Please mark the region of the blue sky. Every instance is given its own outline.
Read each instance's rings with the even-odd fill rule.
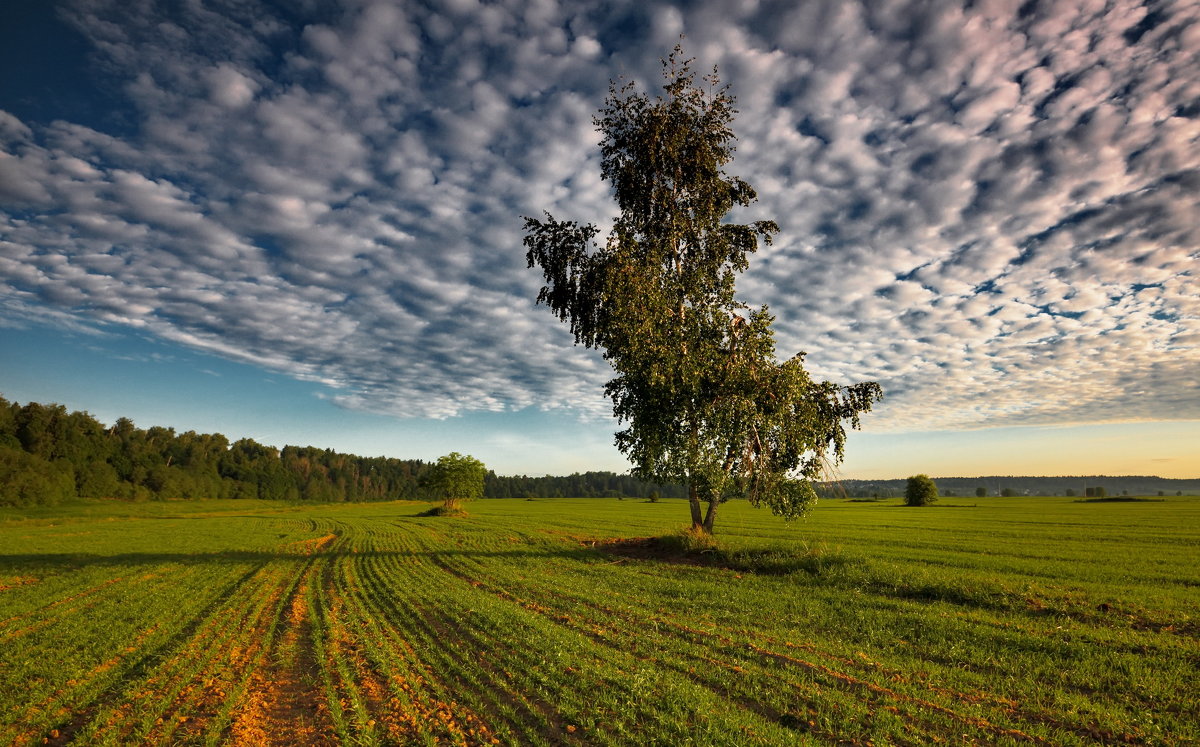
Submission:
[[[591,120],[614,77],[658,86],[662,58],[680,37],[702,68],[717,64],[739,102],[739,150],[730,170],[756,186],[761,200],[735,219],[773,218],[782,230],[738,284],[744,301],[771,305],[782,358],[802,349],[814,374],[837,382],[880,381],[886,397],[850,443],[844,476],[1116,473],[1195,477],[1200,470],[1200,12],[1188,2],[693,2],[153,2],[149,0],[9,0],[0,13],[0,394],[15,401],[54,401],[98,416],[350,451],[432,459],[453,449],[474,454],[504,474],[623,468],[602,388],[610,372],[597,353],[573,346],[568,330],[534,302],[541,276],[525,267],[520,216],[541,213],[604,225],[614,215]]]

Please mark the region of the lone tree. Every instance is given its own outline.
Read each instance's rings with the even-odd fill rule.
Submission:
[[[601,133],[601,174],[612,186],[620,213],[603,247],[594,241],[599,229],[567,220],[525,218],[527,262],[542,269],[546,283],[537,298],[570,326],[577,342],[601,350],[617,374],[604,388],[624,429],[616,433],[615,443],[634,465],[634,474],[645,481],[687,483],[693,529],[711,534],[720,503],[741,496],[786,518],[801,516],[817,498],[812,484],[843,457],[847,420],[854,429],[882,391],[873,381],[846,387],[812,380],[803,367],[803,352],[779,363],[767,306],[752,309],[734,299],[735,276],[748,268],[748,255],[779,230],[772,220],[737,225],[724,219],[733,207],[752,204],[757,196],[750,184],[723,171],[734,152],[734,99],[713,73],[700,86],[678,46],[664,63],[665,94],[652,98],[633,86],[613,87],[594,122]]]
[[[932,504],[938,500],[938,490],[936,484],[928,475],[920,474],[908,477],[906,486],[905,501],[907,506],[924,506]]]
[[[462,502],[482,498],[484,490],[484,482],[487,470],[482,462],[470,456],[453,452],[439,458],[431,467],[424,479],[425,487],[437,496],[443,498],[444,502],[439,513],[446,514],[457,514],[462,512]]]

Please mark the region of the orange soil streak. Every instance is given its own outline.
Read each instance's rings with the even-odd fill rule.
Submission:
[[[54,601],[28,613],[14,616],[0,622],[1,626],[17,620],[29,618],[36,613],[55,608],[93,594],[113,584],[122,581],[125,577],[115,577],[95,586],[59,600]],[[56,618],[44,618],[24,628],[4,633],[0,638],[0,643],[5,643],[35,630],[40,629],[54,622]]]
[[[429,698],[421,688],[425,683],[422,677],[412,679],[393,677],[388,680],[386,688],[359,652],[355,651],[351,659],[355,666],[356,676],[373,713],[382,723],[390,738],[402,744],[420,741],[421,735],[429,733],[446,738],[450,743],[458,745],[486,745],[499,743],[475,714],[454,701],[448,702]],[[405,697],[401,698],[396,692],[402,693]]]
[[[310,555],[320,552],[324,549],[338,537],[332,533],[321,537],[289,543],[283,546],[285,548],[290,551],[296,551],[297,554]]]
[[[53,707],[56,702],[70,698],[71,694],[117,666],[125,657],[141,649],[142,643],[159,629],[161,625],[155,625],[143,631],[127,646],[123,648],[114,656],[100,664],[78,679],[71,679],[66,682],[64,687],[59,689],[39,703],[28,707],[21,718],[17,719],[18,723],[30,721],[40,712],[53,708],[50,712],[55,719],[64,719],[72,714],[67,707],[61,705]],[[77,719],[81,722],[68,727],[54,730],[63,732],[62,742],[56,742],[53,735],[46,744],[65,743],[68,735],[82,726],[82,719]],[[14,743],[35,736],[31,731],[13,738]]]
[[[115,728],[124,721],[117,741],[128,742],[134,725],[128,722],[133,714],[144,710],[164,691],[180,680],[181,675],[172,675],[171,671],[195,656],[191,653],[204,648],[225,650],[224,654],[213,657],[209,665],[219,667],[217,673],[201,671],[190,676],[188,684],[183,685],[171,703],[162,709],[158,724],[143,740],[148,743],[162,743],[177,726],[184,725],[188,732],[199,733],[205,724],[259,653],[274,608],[283,591],[282,586],[275,586],[268,600],[253,619],[244,621],[254,629],[244,638],[249,643],[244,648],[225,639],[211,640],[221,631],[215,621],[197,634],[159,670],[162,674],[146,680],[141,690],[114,712],[101,731]],[[196,715],[174,715],[186,707]]]
[[[0,584],[0,592],[4,592],[19,587],[39,583],[40,579],[30,576],[28,577],[17,576],[6,578],[4,582]]]
[[[272,666],[253,672],[238,715],[232,724],[231,744],[252,747],[272,745],[335,745],[337,740],[328,707],[319,689],[305,681],[305,669],[312,670],[311,648],[300,650],[299,646],[308,645],[311,636],[306,597],[307,580],[294,592],[288,617],[288,629],[276,644],[276,651],[296,651],[291,662]],[[314,547],[318,548],[329,542],[332,536],[318,540]]]
[[[500,744],[491,731],[474,712],[454,701],[448,703],[432,697],[425,687],[426,679],[420,675],[413,677],[393,676],[383,683],[355,640],[350,637],[344,627],[335,623],[330,630],[330,644],[344,654],[354,667],[356,680],[366,698],[369,710],[381,724],[390,738],[399,744],[419,743],[423,735],[433,735],[436,742],[446,740],[452,744],[467,746]],[[332,594],[330,620],[341,620],[342,599]],[[389,642],[403,648],[416,659],[414,649],[407,641]]]

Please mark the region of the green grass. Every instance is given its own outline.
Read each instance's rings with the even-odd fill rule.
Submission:
[[[908,509],[893,502],[823,501],[808,519],[788,524],[738,502],[723,507],[716,547],[701,547],[678,531],[687,516],[684,503],[602,500],[476,501],[464,517],[422,516],[429,504],[405,503],[307,506],[260,502],[91,503],[36,511],[0,508],[0,744],[253,743],[267,733],[279,741],[360,744],[478,744],[1097,743],[1200,743],[1200,499],[1076,504],[1071,498],[979,498]],[[665,541],[613,543],[615,537]]]

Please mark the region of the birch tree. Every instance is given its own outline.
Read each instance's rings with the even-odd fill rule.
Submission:
[[[621,426],[614,439],[640,479],[687,484],[692,528],[711,534],[720,503],[739,496],[788,519],[802,515],[817,498],[812,483],[843,458],[847,424],[854,429],[882,392],[873,381],[845,387],[812,379],[803,366],[803,352],[781,362],[776,357],[771,315],[766,306],[751,308],[735,299],[735,282],[760,244],[769,245],[779,226],[768,219],[742,224],[726,220],[732,209],[751,205],[758,197],[749,183],[724,171],[734,154],[734,98],[714,73],[698,79],[678,46],[664,63],[664,92],[652,98],[634,85],[614,86],[594,121],[601,134],[601,175],[612,187],[619,214],[603,245],[597,243],[598,228],[545,215],[543,219],[525,218],[527,262],[542,271],[546,282],[536,299],[569,325],[577,342],[601,351],[616,373],[605,389]]]

